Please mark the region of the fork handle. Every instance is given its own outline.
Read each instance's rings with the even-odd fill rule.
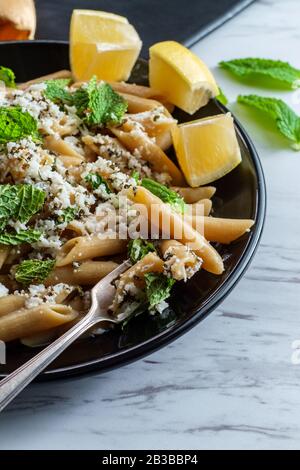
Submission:
[[[92,315],[88,314],[63,335],[56,340],[23,365],[9,375],[0,382],[0,412],[37,376],[42,371],[70,345],[90,328],[101,321],[101,319],[95,320]]]

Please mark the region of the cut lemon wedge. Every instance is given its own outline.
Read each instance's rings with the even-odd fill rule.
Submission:
[[[150,86],[156,89],[169,100],[173,104],[190,114],[194,114],[199,108],[205,106],[208,102],[210,98],[218,95],[219,90],[215,80],[211,72],[202,60],[189,50],[177,42],[171,41],[165,41],[153,45],[150,49],[150,67],[149,72]]]
[[[214,116],[182,124],[172,129],[172,134],[174,146],[179,163],[187,181],[191,187],[196,187],[210,183],[222,177],[234,169],[241,161],[241,154],[235,131],[233,119],[230,113]]]
[[[95,75],[100,79],[111,81],[124,81],[128,80],[133,67],[139,55],[142,45],[140,38],[134,27],[130,24],[126,18],[115,14],[100,11],[86,10],[74,10],[72,15],[70,31],[70,59],[72,71],[77,81],[85,81],[90,79]]]

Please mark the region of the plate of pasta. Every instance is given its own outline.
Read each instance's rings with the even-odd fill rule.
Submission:
[[[263,229],[266,199],[264,178],[258,155],[244,129],[212,93],[201,97],[201,106],[191,112],[178,107],[160,90],[149,85],[149,62],[138,58],[127,81],[104,80],[94,76],[88,80],[78,80],[69,70],[69,47],[67,43],[48,41],[0,43],[0,77],[6,84],[0,91],[0,338],[7,346],[7,364],[0,366],[0,375],[6,375],[36,354],[37,349],[51,342],[82,317],[89,309],[89,290],[128,257],[133,265],[115,282],[116,292],[109,313],[124,320],[120,326],[95,329],[78,341],[56,360],[39,378],[46,379],[115,367],[136,359],[157,349],[178,337],[207,316],[229,293],[241,277],[253,257]],[[189,154],[194,147],[190,143],[196,126],[200,136],[198,147],[207,143],[206,152],[212,155],[218,134],[208,143],[207,126],[218,121],[230,141],[217,146],[233,152],[238,161],[222,175],[205,179],[211,168],[188,167],[193,159]]]

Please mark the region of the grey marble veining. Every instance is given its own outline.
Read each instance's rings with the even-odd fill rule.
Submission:
[[[232,104],[231,108],[245,125],[257,145],[266,175],[269,199],[267,224],[260,248],[250,269],[233,293],[206,321],[166,348],[134,364],[102,375],[49,383],[31,385],[0,417],[0,449],[95,449],[158,448],[199,449],[233,448],[286,449],[300,447],[300,367],[291,363],[292,342],[300,338],[300,210],[300,154],[289,149],[285,141],[268,127],[263,130],[244,107]],[[212,67],[220,84],[233,103],[239,93],[257,93],[283,97],[300,113],[300,95],[295,92],[277,92],[246,87],[216,68],[219,60],[249,56],[271,57],[289,60],[300,68],[299,49],[300,32],[299,28],[300,0],[260,0],[239,16],[194,47],[195,51]]]

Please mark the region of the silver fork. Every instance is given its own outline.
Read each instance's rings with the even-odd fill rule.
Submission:
[[[101,322],[110,322],[116,324],[121,321],[110,317],[107,313],[108,308],[111,304],[115,291],[112,282],[120,275],[128,269],[131,265],[129,261],[125,261],[118,267],[98,283],[94,287],[91,291],[91,307],[88,313],[76,324],[64,334],[35,356],[0,382],[0,412],[41,372],[70,345],[84,333],[97,324]]]

